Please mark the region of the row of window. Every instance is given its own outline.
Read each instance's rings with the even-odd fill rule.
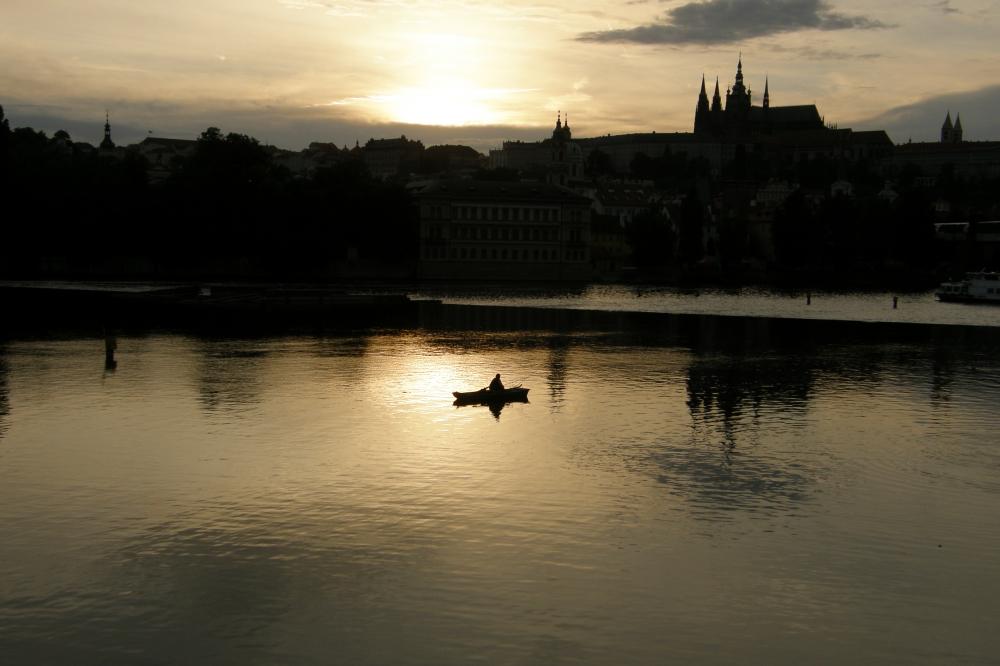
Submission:
[[[542,208],[483,206],[452,206],[451,211],[454,219],[463,220],[519,221],[554,222],[560,221],[559,208]],[[434,219],[445,219],[448,206],[435,205],[430,207],[430,216]],[[583,221],[583,211],[579,209],[567,211],[566,219],[575,222]]]
[[[555,249],[536,248],[532,249],[506,248],[488,248],[466,247],[453,248],[435,247],[425,247],[423,251],[423,258],[433,260],[479,260],[548,262],[560,260],[560,251]],[[586,261],[586,253],[582,250],[567,250],[564,254],[564,261]]]
[[[455,225],[450,228],[451,238],[461,240],[519,241],[526,242],[554,242],[560,239],[558,230],[554,228],[547,228],[531,227],[525,228],[470,225],[471,226]],[[441,240],[445,238],[445,225],[434,224],[429,227],[429,238],[433,240]],[[583,241],[583,230],[577,228],[568,230],[568,241],[576,243]]]
[[[465,226],[457,225],[451,228],[453,238],[464,240],[534,241],[545,242],[553,242],[558,240],[558,231],[553,228],[537,228],[495,227]]]

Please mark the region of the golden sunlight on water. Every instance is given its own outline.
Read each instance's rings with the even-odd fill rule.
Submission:
[[[1000,545],[1000,453],[995,444],[1000,371],[995,340],[971,330],[939,336],[933,329],[715,319],[629,319],[456,308],[418,330],[246,339],[156,335],[119,338],[118,369],[104,372],[102,339],[9,340],[0,349],[0,650],[15,663],[469,663],[657,663],[665,659],[697,663],[987,662],[997,653],[994,553]],[[529,401],[491,409],[453,406],[451,391],[479,389],[497,372],[530,388]]]

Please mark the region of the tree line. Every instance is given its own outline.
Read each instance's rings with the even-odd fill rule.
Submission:
[[[612,179],[626,177],[645,183],[656,199],[645,212],[635,216],[626,230],[635,265],[645,276],[700,280],[819,282],[873,285],[895,283],[925,286],[962,271],[995,266],[989,252],[970,242],[956,249],[936,241],[934,223],[1000,220],[1000,178],[960,175],[951,164],[932,175],[911,164],[888,172],[878,160],[818,157],[798,162],[764,154],[743,154],[719,169],[712,169],[706,160],[668,152],[658,157],[636,154],[626,174],[615,173],[610,157],[597,149],[588,154],[586,168],[590,177]],[[760,191],[776,184],[786,190],[774,206],[757,198]]]
[[[416,255],[416,209],[402,184],[374,179],[358,158],[319,168],[304,178],[275,163],[269,151],[251,136],[209,128],[199,136],[190,155],[177,159],[165,181],[150,184],[148,162],[135,150],[111,153],[73,142],[65,131],[50,136],[30,128],[12,129],[0,109],[0,180],[3,184],[2,274],[9,278],[49,277],[315,279],[337,277],[353,271],[388,275],[407,274]]]

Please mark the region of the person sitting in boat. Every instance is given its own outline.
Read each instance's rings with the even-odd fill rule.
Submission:
[[[504,391],[504,386],[500,379],[500,375],[498,372],[489,385],[488,389],[491,391]]]

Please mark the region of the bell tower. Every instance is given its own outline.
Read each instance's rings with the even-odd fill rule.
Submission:
[[[110,150],[115,148],[115,145],[111,137],[111,129],[109,117],[109,112],[106,111],[106,121],[104,127],[104,137],[99,147],[103,150]]]

